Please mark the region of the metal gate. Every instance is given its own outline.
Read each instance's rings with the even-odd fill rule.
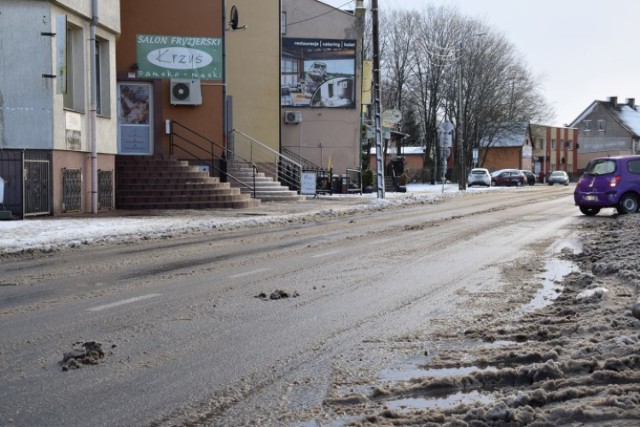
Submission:
[[[109,210],[113,208],[113,170],[98,170],[98,210]]]
[[[4,181],[4,196],[0,210],[10,211],[15,216],[22,217],[23,211],[23,158],[23,151],[19,150],[0,150],[0,176]]]
[[[65,168],[62,170],[63,188],[62,195],[63,201],[62,208],[63,212],[77,212],[81,210],[82,204],[82,169],[69,169]]]
[[[49,215],[51,212],[50,159],[27,159],[25,155],[24,166],[24,216]]]
[[[52,213],[51,158],[51,152],[35,150],[0,150],[0,175],[5,182],[4,200],[1,209],[9,210],[14,217],[20,217],[40,215],[48,215]]]

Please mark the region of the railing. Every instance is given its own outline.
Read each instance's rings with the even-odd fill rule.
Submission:
[[[231,150],[220,145],[199,133],[175,121],[171,121],[170,138],[170,154],[180,158],[177,151],[185,155],[188,159],[203,163],[209,167],[209,172],[210,176],[217,176],[223,182],[233,181],[240,186],[250,190],[255,198],[256,194],[255,176],[258,168],[249,160],[245,160],[235,154]],[[234,158],[247,164],[253,170],[253,183],[249,184],[228,173],[227,161]]]
[[[289,189],[300,192],[301,188],[301,175],[302,167],[301,163],[265,145],[248,135],[234,128],[229,134],[228,139],[233,155],[228,158],[238,165],[240,161],[247,162],[255,166],[257,170],[289,187]]]
[[[297,154],[285,147],[281,147],[282,154],[299,163],[304,170],[321,170],[324,169],[314,163]]]

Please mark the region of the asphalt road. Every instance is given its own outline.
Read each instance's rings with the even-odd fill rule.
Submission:
[[[140,242],[136,244],[86,248],[31,258],[1,260],[0,270],[0,425],[34,426],[99,425],[318,425],[312,420],[334,416],[323,412],[322,404],[364,359],[370,371],[382,370],[410,337],[427,337],[432,328],[484,316],[507,308],[511,301],[528,295],[504,295],[505,272],[514,266],[523,267],[511,273],[518,281],[532,272],[525,266],[552,255],[555,246],[572,236],[572,225],[580,215],[571,198],[572,187],[534,186],[499,192],[479,192],[433,204],[382,210],[349,217],[177,239]],[[101,343],[105,353],[99,364],[63,371],[60,365],[64,354],[90,340]],[[290,296],[275,301],[268,297],[277,290]]]

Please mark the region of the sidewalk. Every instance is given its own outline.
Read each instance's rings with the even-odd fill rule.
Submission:
[[[49,252],[65,248],[94,244],[136,241],[216,231],[223,231],[268,225],[285,225],[294,221],[340,215],[344,215],[391,206],[409,205],[453,196],[458,193],[458,184],[447,184],[443,190],[442,185],[409,185],[407,193],[386,193],[384,199],[378,199],[377,194],[331,195],[307,196],[305,200],[292,202],[263,202],[260,207],[247,209],[173,210],[130,211],[124,210],[101,211],[95,214],[89,213],[51,217],[35,217],[22,220],[0,221],[0,256],[30,252]]]

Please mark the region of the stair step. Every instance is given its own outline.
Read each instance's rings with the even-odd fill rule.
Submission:
[[[172,156],[116,156],[116,206],[121,209],[199,209],[254,208],[260,206],[260,200],[252,198],[250,194],[243,194],[239,188],[232,187],[229,182],[220,182],[219,177],[211,177],[208,173],[200,170],[186,161],[177,160]]]

